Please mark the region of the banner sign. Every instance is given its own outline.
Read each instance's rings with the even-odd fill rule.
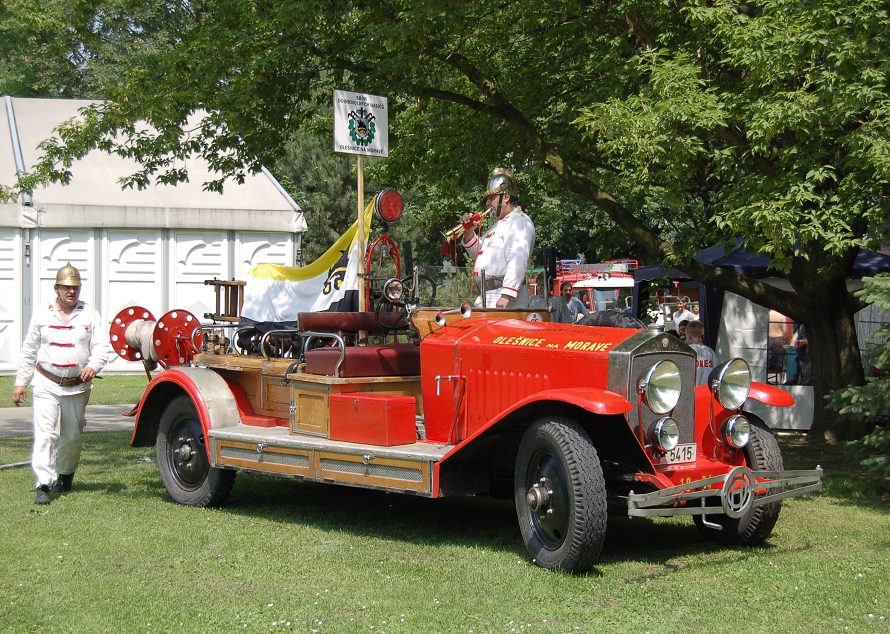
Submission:
[[[273,264],[259,264],[249,271],[246,281],[241,317],[256,322],[271,322],[290,327],[296,320],[299,313],[331,310],[338,311],[355,311],[358,305],[359,267],[360,255],[356,221],[324,254],[311,264],[304,267],[289,267]],[[371,226],[374,199],[365,209],[364,220],[366,239]]]
[[[388,100],[384,97],[338,90],[333,90],[334,119],[334,151],[338,152],[383,157],[388,156]]]

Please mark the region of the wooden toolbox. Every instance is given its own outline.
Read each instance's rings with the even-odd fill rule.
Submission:
[[[416,406],[414,397],[366,393],[342,393],[330,395],[330,416],[329,439],[382,446],[410,444],[416,442]]]

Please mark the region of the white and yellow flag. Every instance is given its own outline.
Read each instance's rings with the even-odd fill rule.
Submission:
[[[356,238],[357,220],[320,258],[305,267],[290,267],[273,264],[259,264],[250,270],[246,282],[241,317],[256,322],[294,322],[300,312],[336,310],[356,310],[357,305],[359,260],[359,242]],[[374,199],[365,209],[364,225],[366,242],[370,230]]]

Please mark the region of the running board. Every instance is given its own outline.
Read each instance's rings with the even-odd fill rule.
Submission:
[[[416,494],[429,497],[433,496],[433,466],[454,446],[425,443],[393,446],[379,446],[338,441],[292,434],[287,428],[265,428],[240,425],[210,430],[208,435],[213,466],[305,479],[313,481]]]

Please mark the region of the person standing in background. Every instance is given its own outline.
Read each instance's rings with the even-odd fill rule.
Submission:
[[[550,297],[551,322],[566,323],[573,323],[577,322],[579,318],[589,316],[589,312],[580,300],[572,295],[572,286],[571,282],[563,282],[560,287],[560,296]]]
[[[682,320],[677,324],[677,328],[676,335],[680,340],[686,341],[686,335],[687,327],[690,322],[686,320]]]
[[[79,464],[85,415],[93,378],[105,367],[110,351],[106,331],[96,310],[80,300],[81,278],[79,271],[69,263],[58,270],[54,287],[56,299],[34,310],[26,337],[22,345],[12,397],[16,407],[24,401],[29,383],[33,386],[34,435],[31,464],[36,480],[35,504],[50,504],[50,486],[54,493],[65,493],[71,490],[75,471]]]
[[[673,320],[675,324],[679,324],[682,320],[691,321],[696,319],[695,315],[687,309],[687,303],[685,299],[679,299],[677,305],[677,310],[673,314]]]
[[[717,357],[715,352],[708,346],[704,342],[704,325],[699,321],[690,321],[686,327],[686,343],[696,352],[696,385],[700,385],[705,384],[711,371],[717,364]]]

